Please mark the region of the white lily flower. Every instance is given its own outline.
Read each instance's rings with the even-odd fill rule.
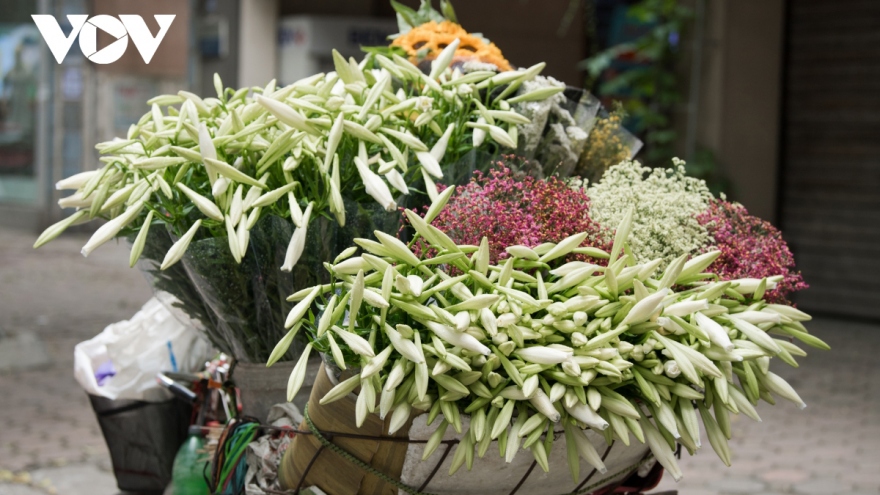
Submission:
[[[553,401],[545,394],[543,390],[538,389],[532,397],[528,399],[533,407],[553,422],[558,422],[562,416],[560,414],[553,405]]]
[[[484,117],[478,117],[477,122],[478,126],[473,129],[473,147],[477,147],[481,146],[484,141],[487,134],[486,128],[488,124],[487,123]]]
[[[287,398],[288,402],[292,401],[301,388],[304,382],[309,356],[312,349],[312,343],[306,345],[306,347],[296,364],[289,378],[287,390]]]
[[[321,405],[325,405],[348,396],[351,393],[360,385],[361,381],[360,375],[355,375],[336,385],[321,398],[319,402]]]
[[[455,128],[455,124],[451,123],[447,128],[444,133],[437,142],[432,148],[430,152],[431,156],[438,162],[442,160],[445,155],[446,150],[448,143]]]
[[[409,285],[411,293],[414,297],[420,297],[424,287],[424,280],[420,277],[416,275],[408,275],[406,277],[409,282]]]
[[[238,241],[238,237],[230,216],[227,216],[224,221],[226,229],[228,243],[230,251],[236,263],[240,263],[242,256],[240,252],[240,245]]]
[[[371,269],[369,264],[363,257],[359,256],[346,259],[334,265],[333,266],[333,271],[338,274],[349,275],[356,275],[361,271]]]
[[[203,159],[210,159],[217,160],[217,152],[209,132],[205,124],[201,123],[198,130],[199,150]],[[218,175],[208,168],[207,172],[211,183],[213,185]]]
[[[506,328],[517,323],[517,317],[512,313],[505,313],[496,317],[496,324],[498,328]]]
[[[425,360],[422,350],[416,346],[413,342],[405,338],[396,330],[386,324],[386,334],[389,338],[393,347],[397,350],[397,352],[410,361],[417,364],[424,362]]]
[[[728,352],[733,351],[735,347],[731,342],[726,330],[719,324],[710,318],[699,312],[694,314],[698,325],[709,337],[710,341]]]
[[[298,183],[294,182],[282,187],[266,193],[260,196],[252,203],[251,207],[261,207],[268,206],[275,203],[283,196],[292,192],[293,189],[298,186]]]
[[[78,221],[89,212],[85,210],[80,210],[52,225],[45,230],[34,243],[33,248],[36,249],[54,239],[62,233],[69,227]],[[141,251],[144,243],[140,240],[144,231],[149,228],[148,222],[152,219],[152,209],[140,232],[133,248],[133,253],[139,242],[141,242]],[[132,254],[132,258],[136,261],[136,257]],[[144,239],[147,234],[143,234]],[[130,264],[133,268],[134,263]]]
[[[116,236],[122,228],[126,226],[137,217],[143,208],[145,201],[141,200],[128,208],[119,216],[107,222],[97,230],[83,247],[81,252],[86,258],[93,250]]]
[[[761,347],[770,351],[774,354],[778,354],[781,350],[774,339],[769,336],[767,332],[753,324],[746,321],[740,318],[736,315],[731,315],[729,319],[739,331],[745,335],[750,340]]]
[[[435,80],[448,68],[454,57],[455,52],[460,44],[460,39],[457,38],[446,46],[431,64],[432,68],[429,77]]]
[[[440,196],[435,183],[426,169],[423,166],[420,170],[423,178],[425,182],[426,191],[429,197],[432,202],[436,202]]]
[[[669,289],[664,288],[660,290],[636,303],[624,319],[621,324],[634,324],[641,323],[648,320],[657,310],[660,306]]]
[[[81,192],[77,192],[69,196],[59,199],[58,204],[61,208],[87,208],[91,207],[95,197],[94,193],[90,194],[87,198],[83,198]]]
[[[745,278],[730,281],[735,285],[732,289],[741,294],[751,294],[756,291],[762,279],[752,278]],[[772,290],[776,288],[777,283],[768,279],[766,283],[766,290]]]
[[[233,225],[238,225],[242,218],[243,211],[243,185],[239,184],[235,191],[230,207],[228,216],[230,217]]]
[[[673,333],[676,335],[683,335],[687,331],[679,325],[673,320],[670,317],[662,316],[657,318],[657,324],[664,329]]]
[[[665,375],[673,379],[677,378],[681,373],[678,363],[674,360],[668,360],[663,364],[664,370]]]
[[[302,227],[296,227],[292,236],[285,255],[285,259],[284,263],[280,269],[289,273],[296,264],[304,251],[306,238],[307,234],[308,224],[314,203],[309,203],[303,216]]]
[[[574,425],[566,423],[565,428],[571,433],[571,437],[575,440],[576,447],[579,455],[602,474],[607,474],[607,469],[600,455],[582,429]]]
[[[679,317],[688,316],[698,311],[708,310],[709,306],[708,301],[704,299],[699,300],[685,301],[670,305],[664,309],[662,314],[666,316],[677,316]]]
[[[331,163],[343,135],[344,127],[344,113],[340,112],[333,124],[331,128],[327,139],[326,146],[325,156],[323,164],[323,170],[325,174],[330,168]]]
[[[463,332],[467,330],[470,325],[470,316],[468,311],[461,311],[456,313],[454,317],[455,327],[456,331]]]
[[[273,99],[257,95],[254,100],[266,109],[280,121],[298,130],[314,135],[319,135],[318,131],[316,131],[304,116],[291,107],[286,104]]]
[[[79,173],[61,180],[56,183],[56,190],[76,190],[82,187],[90,180],[101,172],[100,170],[94,170]]]
[[[212,183],[212,195],[216,198],[221,196],[225,194],[231,182],[228,178],[224,177],[217,177]],[[206,167],[207,170],[211,170],[211,167]]]
[[[383,369],[394,347],[392,346],[387,346],[386,348],[370,360],[367,364],[363,366],[361,373],[361,377],[365,379],[374,375]]]
[[[371,196],[387,211],[394,211],[397,206],[386,183],[378,175],[371,171],[366,163],[359,157],[355,157],[354,162],[364,184],[366,192]]]
[[[389,435],[393,434],[398,431],[401,427],[405,425],[409,418],[412,407],[407,401],[403,401],[394,409],[389,425]]]
[[[429,152],[425,151],[423,152],[417,152],[416,155],[417,159],[424,169],[431,175],[438,178],[442,178],[443,174],[437,159]]]
[[[314,300],[320,291],[321,286],[317,286],[312,288],[310,292],[301,300],[298,303],[290,312],[287,317],[285,324],[285,328],[290,328],[301,320],[308,310]]]
[[[391,168],[387,173],[386,171],[385,177],[388,181],[395,189],[404,194],[408,194],[409,190],[405,180],[396,168]]]
[[[565,410],[574,418],[578,421],[587,425],[592,428],[600,431],[608,428],[609,423],[602,418],[598,413],[594,411],[588,406],[579,402],[570,407],[564,404]]]
[[[219,207],[215,203],[194,191],[181,182],[178,182],[176,185],[193,203],[200,211],[208,217],[215,220],[220,221],[224,221],[224,216]]]
[[[367,340],[354,333],[346,331],[334,325],[331,328],[349,347],[354,353],[371,358],[376,356],[371,346]]]
[[[160,267],[161,270],[164,270],[176,263],[181,259],[197,231],[201,225],[201,219],[197,220],[183,236],[174,243],[166,254]]]
[[[516,148],[517,144],[505,130],[497,126],[489,125],[488,128],[489,135],[499,144],[506,147],[512,148]]]
[[[417,138],[407,131],[402,132],[384,127],[379,131],[395,138],[405,145],[417,152],[424,151],[429,151],[426,145]]]
[[[365,302],[374,307],[381,309],[388,308],[390,303],[384,299],[381,295],[370,288],[365,288],[363,294],[363,298]]]
[[[436,322],[426,320],[425,325],[440,338],[453,345],[484,355],[489,355],[491,351],[488,347],[479,342],[475,337],[467,333],[460,333],[455,331],[451,328]]]
[[[569,351],[565,351],[553,348],[541,346],[533,346],[515,350],[516,354],[525,361],[533,363],[550,365],[563,363],[573,356],[573,352]]]
[[[745,311],[743,312],[737,313],[733,316],[747,322],[755,325],[765,323],[781,323],[781,317],[778,313],[759,311]]]

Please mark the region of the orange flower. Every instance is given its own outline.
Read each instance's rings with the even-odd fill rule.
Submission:
[[[453,63],[474,60],[495,65],[502,71],[509,71],[513,68],[504,57],[500,49],[492,43],[487,43],[479,37],[470,34],[459,25],[450,21],[429,21],[396,38],[391,45],[404,48],[408,54],[411,62],[416,63],[423,60],[432,60],[437,57],[442,50],[457,38],[461,41],[459,47],[455,52]]]

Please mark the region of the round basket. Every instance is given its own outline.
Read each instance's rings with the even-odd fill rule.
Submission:
[[[510,464],[499,456],[497,442],[493,442],[484,458],[475,458],[472,470],[460,469],[451,477],[448,473],[460,436],[452,428],[448,429],[441,445],[427,460],[421,461],[426,441],[437,426],[426,426],[427,413],[415,411],[406,425],[393,435],[387,434],[390,415],[383,422],[378,415],[370,415],[359,429],[355,423],[356,395],[352,395],[323,406],[318,402],[335,384],[336,380],[322,364],[315,381],[300,430],[311,433],[297,435],[279,465],[279,478],[284,488],[296,490],[314,485],[329,494],[391,495],[399,493],[428,494],[483,495],[489,493],[528,495],[591,493],[607,487],[619,485],[644,464],[649,455],[648,447],[635,441],[628,447],[619,442],[607,446],[603,436],[587,430],[588,437],[603,457],[608,472],[602,474],[585,462],[581,462],[581,481],[573,483],[568,467],[561,431],[557,433],[558,443],[549,455],[550,473],[545,473],[539,468],[529,452],[521,451]],[[463,432],[468,430],[469,417],[462,416]]]

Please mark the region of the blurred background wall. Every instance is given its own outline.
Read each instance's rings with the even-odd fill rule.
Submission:
[[[526,66],[546,60],[546,73],[571,85],[589,87],[607,102],[621,101],[629,115],[628,124],[647,144],[640,158],[651,166],[668,165],[672,155],[688,159],[690,171],[782,229],[811,288],[797,299],[808,310],[862,318],[880,319],[879,248],[880,236],[880,110],[878,97],[880,2],[850,0],[485,0],[454,3],[460,23],[467,29],[492,39],[515,65]],[[285,84],[305,75],[331,69],[330,48],[358,56],[360,45],[378,44],[396,29],[394,13],[387,0],[150,0],[4,0],[0,15],[0,224],[37,231],[65,214],[53,205],[60,198],[53,185],[57,180],[98,165],[94,144],[124,133],[148,109],[144,102],[153,95],[185,89],[208,95],[214,94],[212,74],[219,73],[226,86],[265,85],[272,77]],[[30,16],[51,13],[68,31],[67,14],[142,14],[154,33],[158,28],[152,14],[173,14],[177,17],[150,65],[144,64],[132,46],[118,63],[97,66],[81,55],[76,42],[63,62],[55,63]],[[401,2],[417,8],[418,0]],[[98,45],[113,41],[104,35]]]

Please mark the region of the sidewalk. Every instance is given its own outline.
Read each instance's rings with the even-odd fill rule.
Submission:
[[[66,495],[111,495],[117,492],[107,449],[86,395],[73,378],[73,346],[101,331],[108,324],[131,317],[151,295],[140,271],[128,268],[128,248],[125,244],[108,243],[84,259],[79,251],[89,237],[82,235],[65,236],[35,251],[31,247],[36,236],[32,233],[0,229],[0,336],[8,344],[10,335],[25,343],[14,350],[16,369],[3,371],[7,367],[0,363],[0,393],[4,424],[0,432],[0,495],[25,495],[55,493]]]
[[[128,250],[124,244],[105,244],[85,260],[78,252],[87,239],[82,236],[63,237],[35,252],[31,248],[34,235],[0,229],[0,338],[5,334],[33,334],[43,346],[48,360],[35,359],[37,368],[0,372],[0,394],[4,426],[0,431],[0,495],[37,495],[51,493],[67,495],[113,495],[117,492],[104,442],[87,400],[71,374],[73,345],[101,331],[107,324],[131,317],[151,295],[139,271],[128,268]],[[880,371],[875,354],[880,347],[880,325],[817,319],[807,327],[834,347],[829,353],[810,349],[799,371],[774,361],[774,370],[791,382],[809,406],[803,412],[782,399],[773,407],[762,403],[758,410],[764,421],[758,424],[746,418],[733,419],[733,467],[725,468],[704,437],[699,455],[680,460],[685,479],[677,484],[668,477],[656,491],[676,489],[683,495],[787,494],[846,495],[880,494]]]

